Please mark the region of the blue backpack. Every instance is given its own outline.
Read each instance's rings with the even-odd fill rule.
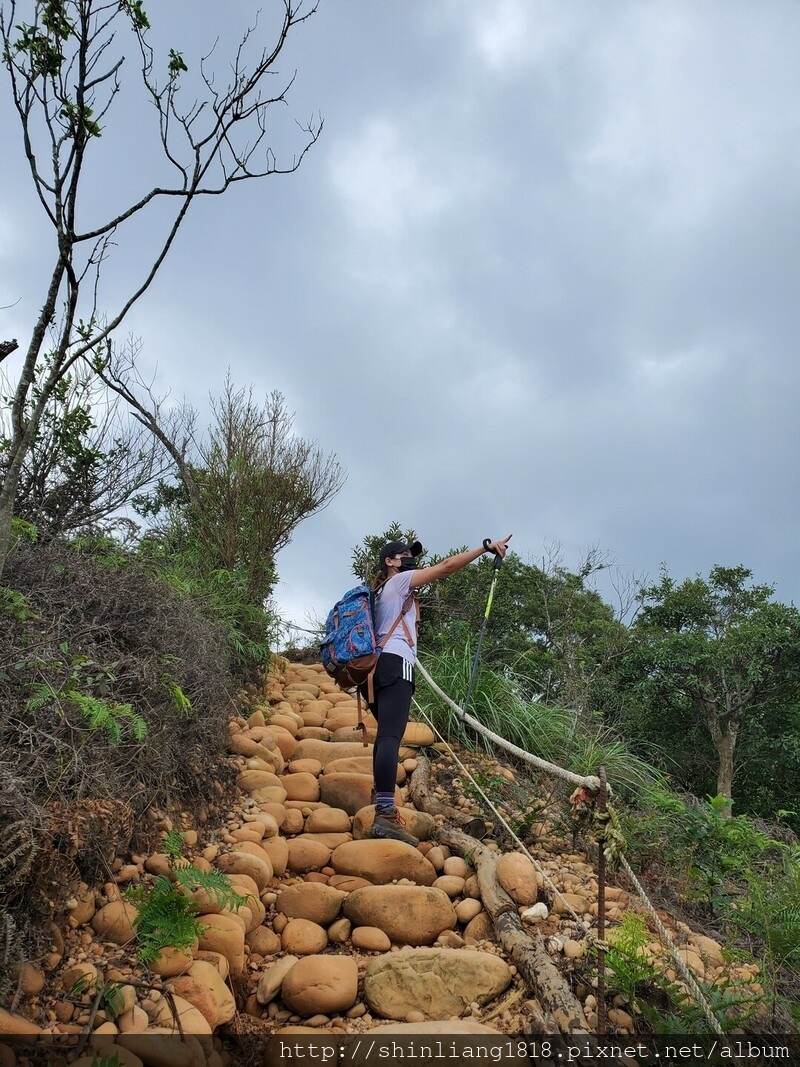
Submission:
[[[347,591],[331,610],[326,621],[325,637],[320,646],[321,660],[326,671],[342,688],[347,689],[371,680],[381,649],[378,644],[374,618],[374,592],[368,585],[362,584]],[[415,599],[411,593],[403,606],[402,610],[385,636],[385,642],[401,620],[405,627],[404,615]]]

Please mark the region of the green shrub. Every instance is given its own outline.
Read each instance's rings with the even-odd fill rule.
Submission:
[[[268,662],[271,649],[275,646],[280,624],[277,616],[263,605],[251,602],[244,574],[222,569],[207,570],[190,549],[173,546],[168,552],[162,544],[144,541],[139,549],[141,557],[150,572],[190,601],[220,629],[229,668],[241,676]]]
[[[25,707],[26,711],[34,711],[47,706],[59,707],[64,704],[70,705],[78,709],[91,730],[104,731],[113,747],[119,746],[122,740],[123,725],[130,724],[135,740],[139,743],[143,742],[147,734],[147,725],[144,719],[133,710],[130,704],[108,703],[90,694],[83,693],[71,687],[75,680],[74,674],[64,686],[56,691],[48,681],[33,686]]]
[[[658,1034],[700,1034],[708,1032],[709,1024],[704,1008],[694,994],[686,990],[679,980],[669,979],[662,965],[656,962],[645,948],[653,939],[642,916],[629,911],[624,916],[606,953],[606,991],[608,996],[621,994],[635,1015],[644,1020],[652,1032]],[[739,1029],[757,1011],[759,1000],[728,985],[714,985],[695,979],[709,1009],[724,1033]]]

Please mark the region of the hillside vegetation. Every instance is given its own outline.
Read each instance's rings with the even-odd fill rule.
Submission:
[[[79,886],[99,886],[133,858],[163,848],[164,826],[213,827],[237,807],[237,762],[226,755],[230,723],[247,723],[256,707],[285,722],[284,697],[264,675],[270,655],[247,661],[242,650],[253,647],[253,606],[236,609],[235,585],[175,580],[180,565],[149,549],[131,552],[108,538],[41,543],[19,537],[4,574],[2,648],[2,791],[0,795],[4,1004],[20,1003],[15,978],[23,965],[48,966],[51,923],[65,924]],[[578,774],[593,774],[601,764],[608,774],[627,858],[674,930],[693,931],[723,946],[727,965],[748,984],[706,988],[713,1011],[726,1029],[787,1033],[797,1029],[800,950],[800,848],[787,824],[731,815],[726,798],[702,800],[680,790],[656,760],[649,762],[597,714],[582,715],[531,696],[531,677],[493,659],[480,673],[470,704],[475,717],[513,744]],[[570,788],[489,747],[432,694],[421,690],[419,711],[460,756],[460,766],[436,743],[434,780],[447,797],[458,796],[490,826],[490,839],[502,853],[524,847],[555,862],[555,877],[566,876],[578,859],[596,866],[597,848],[590,825],[569,798]],[[636,907],[616,915],[622,938],[610,948],[609,996],[635,1017],[642,1031],[708,1033],[708,1020],[684,999],[671,974],[647,955],[655,934]],[[422,661],[456,703],[466,695],[472,647],[437,651],[433,641]],[[590,989],[597,960],[591,954],[566,972],[573,989]],[[615,873],[611,883],[633,891],[624,874]],[[267,648],[269,619],[263,615],[261,636]]]

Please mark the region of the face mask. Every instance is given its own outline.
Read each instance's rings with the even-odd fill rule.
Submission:
[[[400,565],[400,571],[402,572],[416,569],[416,559],[413,557],[402,557]]]

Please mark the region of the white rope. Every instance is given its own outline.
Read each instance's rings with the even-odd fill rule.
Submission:
[[[624,855],[621,855],[620,860],[622,867],[633,884],[644,903],[678,970],[686,985],[694,995],[710,1025],[717,1034],[724,1036],[724,1032],[690,970],[678,951],[677,947],[628,863]]]
[[[437,685],[418,660],[417,668],[430,688],[471,727],[500,747],[541,770],[596,792],[600,787],[600,779],[594,776],[582,777],[525,752],[486,728],[466,713]],[[624,855],[620,853],[620,862],[648,911],[686,986],[695,998],[712,1029],[719,1035],[724,1036],[724,1032],[702,991],[648,897],[646,892],[636,877]],[[418,701],[414,698],[414,703],[454,760],[466,775],[507,832],[529,859],[556,896],[560,899],[581,930],[587,935],[593,934],[590,928],[576,913],[565,899],[544,870],[500,814],[454,751],[437,729]]]
[[[488,729],[458,706],[436,683],[424,667],[417,660],[417,668],[428,686],[451,708],[457,713],[462,721],[498,746],[540,770],[578,786],[586,788],[595,794],[600,788],[600,779],[595,776],[581,776],[537,757],[514,745]]]

